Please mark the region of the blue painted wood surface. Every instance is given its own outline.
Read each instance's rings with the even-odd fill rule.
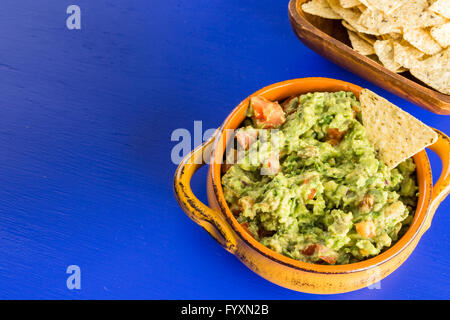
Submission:
[[[204,129],[217,127],[235,105],[250,93],[268,84],[297,77],[324,76],[346,80],[374,90],[430,125],[449,134],[449,117],[435,115],[389,93],[325,60],[301,44],[291,31],[287,16],[287,0],[232,0],[222,1],[200,0],[95,0],[39,0],[3,0],[0,6],[0,202],[0,298],[82,298],[217,299],[319,299],[450,298],[450,201],[446,200],[437,211],[433,224],[407,262],[381,283],[381,289],[365,289],[343,295],[319,296],[292,292],[270,283],[250,271],[233,256],[224,251],[209,235],[187,218],[179,208],[173,196],[172,179],[176,166],[171,163],[170,152],[175,143],[169,139],[175,128],[193,129],[193,120],[202,120]],[[82,30],[66,29],[66,8],[71,4],[80,5],[82,15]],[[81,269],[81,290],[67,290],[66,267],[77,264]],[[205,201],[205,170],[203,168],[193,180],[193,190]],[[440,170],[439,158],[430,153],[435,176]]]

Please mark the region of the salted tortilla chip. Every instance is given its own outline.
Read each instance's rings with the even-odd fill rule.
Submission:
[[[424,53],[415,48],[408,44],[401,44],[398,42],[396,40],[393,44],[394,50],[394,61],[396,62],[402,66],[408,69],[410,69],[412,65],[416,64],[419,59],[424,56]]]
[[[344,27],[348,30],[355,32],[356,32],[358,31],[344,20],[341,21],[341,22]]]
[[[366,130],[367,138],[375,147],[382,161],[391,169],[395,168],[399,164],[437,141],[438,137],[437,133],[432,129],[414,117],[375,93],[367,89],[363,89],[360,94],[362,121]]]
[[[410,70],[411,74],[431,87],[445,94],[450,95],[450,46],[448,48],[439,53],[421,61],[419,61],[415,64],[411,66]]]
[[[450,19],[450,5],[448,0],[438,0],[432,4],[429,8],[429,10],[439,14],[444,17],[448,19]]]
[[[359,53],[363,55],[370,55],[375,53],[373,46],[360,37],[357,33],[353,32],[354,31],[347,30],[353,49]]]
[[[378,35],[380,34],[361,25],[358,21],[362,13],[356,8],[342,8],[339,3],[339,0],[327,0],[332,10],[339,14],[348,24],[352,26],[351,31],[352,29],[356,31],[374,35]]]
[[[402,70],[401,65],[394,60],[394,50],[392,40],[377,40],[374,45],[374,49],[379,59],[386,68],[394,72],[402,72],[405,70]]]
[[[373,47],[373,45],[377,39],[375,36],[362,33],[358,32],[356,32],[359,37],[363,39],[367,42],[371,44]]]
[[[340,6],[339,0],[327,0],[328,3],[332,10],[339,14],[344,20],[348,21],[348,19],[353,20],[357,20],[359,17],[361,13],[357,9],[353,8],[344,8]]]
[[[312,0],[302,5],[302,10],[307,13],[325,18],[330,19],[341,19],[341,16],[331,9],[331,8],[326,0]]]
[[[431,28],[430,33],[433,38],[438,42],[440,46],[444,47],[444,48],[450,45],[450,22],[445,23],[445,24]],[[449,1],[449,5],[450,7],[450,3]]]
[[[406,28],[404,31],[404,39],[412,45],[421,51],[429,55],[433,55],[437,53],[443,49],[431,36],[426,30],[420,28],[416,28],[412,29]]]
[[[446,22],[445,18],[429,10],[427,10],[428,4],[427,0],[408,0],[401,2],[392,1],[392,4],[397,4],[387,9],[383,10],[382,3],[377,1],[372,3],[374,5],[369,5],[368,9],[363,12],[358,22],[363,26],[371,30],[376,30],[379,34],[392,33],[390,32],[401,33],[403,27],[424,28],[442,24]],[[401,5],[397,6],[400,3]]]
[[[428,6],[427,0],[408,0],[403,2],[400,6],[393,10],[389,14],[390,16],[397,19],[397,21],[400,25],[407,26],[411,26],[420,27],[420,25],[417,25],[418,21],[417,20],[420,15]]]
[[[359,0],[339,0],[340,4],[343,8],[348,8],[355,7],[362,4],[361,3]]]
[[[393,17],[387,16],[381,11],[376,9],[366,9],[361,15],[358,21],[358,23],[368,29],[373,31],[378,34],[397,33],[401,33],[402,31],[401,27],[397,24],[397,19]]]
[[[417,18],[414,18],[414,16],[408,18],[413,20],[408,20],[410,21],[404,24],[406,25],[413,25],[416,27],[420,27],[424,28],[443,24],[447,22],[447,19],[441,16],[440,15],[429,10],[425,10],[417,15]],[[449,5],[450,7],[450,3],[449,1]]]
[[[409,0],[366,0],[366,6],[371,9],[377,9],[384,12],[384,13],[389,14],[395,10],[400,7],[408,1],[411,1]]]

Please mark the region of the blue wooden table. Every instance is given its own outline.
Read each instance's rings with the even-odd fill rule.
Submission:
[[[336,296],[319,296],[293,292],[270,283],[250,271],[233,256],[225,251],[205,232],[185,216],[173,198],[172,181],[176,165],[171,162],[171,150],[177,142],[171,141],[171,133],[178,128],[194,129],[194,120],[203,121],[203,130],[217,127],[235,105],[250,93],[268,84],[297,77],[324,76],[350,81],[377,92],[428,124],[449,134],[450,118],[433,114],[387,92],[325,60],[301,44],[291,31],[287,16],[287,0],[232,0],[222,1],[200,0],[72,0],[2,0],[0,9],[0,298],[61,299],[112,298],[142,299],[319,299],[450,298],[450,200],[445,200],[438,210],[432,225],[406,263],[380,284],[380,289],[366,289]],[[66,9],[71,3],[81,7],[81,30],[68,30]],[[67,288],[67,267],[71,265],[79,266],[81,289]],[[193,180],[193,190],[205,201],[205,170],[203,168]],[[429,152],[435,176],[440,172],[438,157]]]

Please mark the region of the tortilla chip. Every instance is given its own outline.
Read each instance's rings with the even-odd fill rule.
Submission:
[[[441,46],[436,42],[426,30],[419,28],[410,29],[406,28],[404,31],[404,39],[412,45],[421,51],[429,55],[433,55],[437,53],[442,50]]]
[[[396,6],[396,8],[390,11],[389,14],[394,16],[400,14],[405,14],[406,12],[419,13],[423,11],[428,8],[428,1],[426,0],[401,0],[401,2],[400,6]]]
[[[363,6],[367,8],[367,7],[371,6],[370,5],[367,0],[359,0]]]
[[[346,29],[357,33],[357,30],[349,24],[344,20],[341,21],[342,24]]]
[[[398,33],[394,32],[393,33],[389,33],[388,35],[391,39],[395,40],[399,40],[402,39],[403,36],[402,33]]]
[[[390,12],[390,16],[396,19],[399,24],[409,26],[419,27],[421,26],[416,24],[419,16],[428,6],[427,0],[408,0],[404,2],[400,6]]]
[[[395,168],[399,164],[437,141],[438,137],[437,133],[432,129],[414,117],[375,93],[367,89],[363,89],[360,94],[362,121],[365,128],[368,139],[376,148],[382,161],[391,169]]]
[[[411,74],[431,87],[445,94],[450,95],[450,47],[443,51],[426,59],[422,61],[418,61],[416,64],[412,65],[410,70]]]
[[[361,4],[356,7],[362,12],[363,12],[368,8],[363,4]]]
[[[357,33],[353,32],[354,31],[347,30],[353,49],[359,53],[363,55],[370,55],[375,53],[373,46],[360,37]]]
[[[377,39],[375,36],[362,33],[358,32],[356,32],[360,38],[364,39],[365,41],[369,43],[373,46],[373,45]]]
[[[438,0],[432,4],[429,8],[429,10],[430,10],[441,15],[442,16],[448,19],[450,19],[450,5],[448,1],[449,0]]]
[[[379,59],[386,68],[394,72],[401,72],[405,71],[401,68],[401,65],[394,61],[394,51],[393,44],[392,40],[377,40],[374,45],[374,49]]]
[[[340,6],[339,0],[327,0],[328,3],[332,10],[339,14],[344,20],[348,21],[348,19],[353,20],[357,20],[358,17],[359,19],[360,14],[359,10],[358,10],[354,8],[344,8]]]
[[[347,9],[341,7],[338,0],[327,0],[332,10],[339,14],[348,24],[353,27],[349,30],[361,32],[374,35],[378,35],[380,34],[365,27],[361,25],[358,21],[362,13],[356,8],[351,8]]]
[[[448,22],[442,25],[433,27],[430,31],[431,36],[438,42],[440,46],[444,47],[444,48],[450,45],[450,22]],[[450,2],[449,5],[450,7]]]
[[[366,6],[371,9],[376,9],[382,11],[387,14],[389,14],[406,3],[406,2],[410,0],[366,0]]]
[[[359,0],[340,0],[340,5],[344,8],[348,8],[355,7],[362,4],[361,3]]]
[[[307,13],[325,18],[330,19],[341,19],[341,16],[331,9],[331,8],[326,0],[312,0],[302,5],[302,10]]]
[[[393,43],[394,51],[394,61],[401,65],[402,66],[408,69],[410,69],[412,65],[416,64],[419,59],[424,56],[424,53],[423,53],[414,47],[408,44],[400,44],[399,42],[395,42]]]
[[[410,21],[409,22],[410,25],[414,25],[416,27],[420,27],[424,28],[443,24],[447,22],[447,19],[429,10],[426,10],[417,15],[417,19],[414,19]],[[450,7],[450,3],[449,1],[449,5]]]
[[[400,33],[402,32],[402,27],[406,27],[423,28],[442,24],[446,22],[446,19],[431,11],[425,10],[428,4],[426,0],[409,0],[406,2],[402,3],[402,5],[392,10],[390,14],[385,13],[382,9],[371,8],[363,12],[360,18],[359,23],[369,29],[374,30],[381,34],[393,32]]]
[[[358,21],[359,24],[365,27],[370,30],[372,30],[376,33],[380,34],[395,33],[401,33],[402,31],[401,27],[397,23],[396,19],[392,17],[387,16],[381,11],[376,9],[372,10],[373,9],[366,9],[361,15]]]

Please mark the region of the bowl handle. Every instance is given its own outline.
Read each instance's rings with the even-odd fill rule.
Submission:
[[[425,225],[424,230],[425,231],[429,228],[433,217],[436,210],[439,205],[445,198],[449,194],[450,190],[450,138],[443,133],[438,130],[434,129],[438,134],[438,140],[432,145],[427,148],[431,149],[438,155],[441,160],[442,164],[442,171],[440,176],[433,188],[429,212],[430,215]]]
[[[205,158],[209,159],[211,152],[211,148],[218,130],[210,139],[189,153],[181,162],[176,171],[174,178],[174,189],[176,198],[183,211],[195,222],[202,227],[227,250],[233,254],[236,250],[236,239],[230,227],[219,212],[210,208],[199,200],[193,193],[190,184],[191,179],[194,173],[206,163]]]

